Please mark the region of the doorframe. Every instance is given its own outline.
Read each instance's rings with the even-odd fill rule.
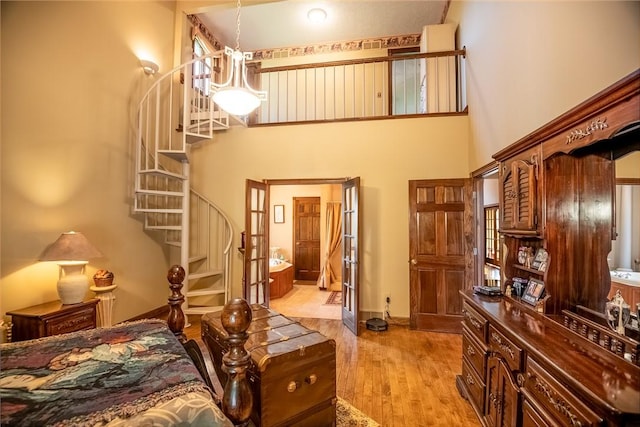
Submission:
[[[472,261],[473,265],[473,278],[476,284],[480,285],[484,283],[485,244],[484,201],[484,180],[495,174],[497,180],[497,175],[499,171],[499,162],[493,161],[471,172],[473,191],[473,218],[474,224]],[[500,253],[503,253],[502,247]],[[504,283],[503,279],[500,283]]]

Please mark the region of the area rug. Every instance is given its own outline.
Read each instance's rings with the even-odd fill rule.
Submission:
[[[336,407],[336,427],[379,427],[380,425],[344,400],[338,397]]]
[[[342,302],[342,296],[341,298],[342,293],[339,291],[331,291],[331,292],[325,304],[326,305],[341,304]]]

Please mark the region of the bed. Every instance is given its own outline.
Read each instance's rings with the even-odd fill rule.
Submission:
[[[185,318],[180,307],[184,298],[180,292],[185,271],[179,266],[172,266],[168,275],[171,290],[168,321],[152,319],[121,323],[114,326],[0,345],[0,391],[1,425],[42,426],[138,426],[142,425],[165,426],[187,425],[194,426],[232,426],[248,419],[252,402],[250,394],[243,393],[245,363],[240,350],[225,360],[223,370],[230,373],[229,380],[224,389],[217,379],[207,349],[194,340],[187,341],[183,333]],[[222,312],[231,336],[240,337],[238,344],[244,348],[243,334],[251,320],[250,308],[247,315],[244,300],[233,300]]]

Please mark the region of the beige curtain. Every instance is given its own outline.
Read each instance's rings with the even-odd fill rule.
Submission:
[[[342,230],[341,202],[328,202],[326,216],[326,237],[325,242],[327,242],[325,254],[317,284],[320,289],[337,290],[341,289],[340,283],[341,277],[341,264],[340,260],[341,254]],[[333,283],[334,284],[335,289],[331,288]]]

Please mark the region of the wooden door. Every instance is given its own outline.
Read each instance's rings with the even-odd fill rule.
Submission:
[[[293,232],[294,246],[293,262],[295,270],[295,280],[302,280],[317,281],[320,273],[320,197],[294,197],[294,228]]]
[[[243,292],[243,296],[250,304],[257,303],[269,306],[269,277],[268,252],[269,232],[268,228],[269,220],[269,207],[268,186],[263,183],[247,179],[245,197],[245,227],[246,237],[244,257]]]
[[[410,220],[409,224],[410,254],[410,328],[415,329],[454,333],[461,333],[462,301],[459,290],[472,288],[473,273],[471,252],[473,242],[472,219],[472,185],[470,179],[447,179],[445,180],[421,180],[409,181]]]
[[[343,324],[355,334],[358,335],[359,309],[359,195],[360,179],[358,177],[345,181],[342,190],[342,287],[342,316]]]

